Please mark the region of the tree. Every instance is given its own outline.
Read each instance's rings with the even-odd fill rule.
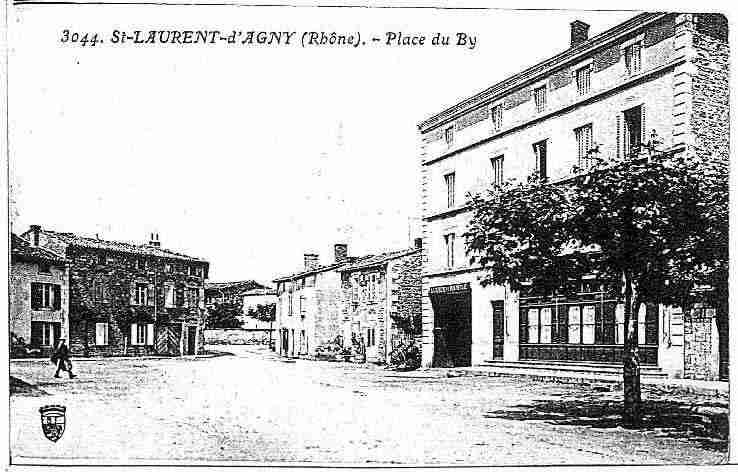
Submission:
[[[247,315],[259,321],[266,322],[270,322],[269,339],[269,346],[271,350],[272,344],[272,324],[276,319],[276,303],[269,303],[267,304],[259,304],[254,308],[253,306],[248,309]]]
[[[622,420],[626,426],[637,426],[641,419],[637,313],[643,303],[688,306],[696,285],[708,284],[717,289],[711,292],[716,299],[727,283],[728,243],[728,183],[727,162],[717,158],[702,158],[682,153],[670,152],[624,159],[592,157],[593,165],[587,169],[574,169],[574,177],[555,184],[531,177],[526,182],[508,182],[471,197],[472,217],[466,236],[468,254],[485,268],[481,284],[506,284],[518,291],[530,283],[545,290],[571,294],[573,282],[591,274],[612,280],[624,304],[625,338],[623,356],[624,407]]]
[[[206,322],[206,327],[210,329],[227,328],[240,328],[243,324],[240,317],[242,313],[242,304],[237,302],[223,302],[221,303],[215,303],[208,311]]]

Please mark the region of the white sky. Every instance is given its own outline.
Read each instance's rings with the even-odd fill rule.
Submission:
[[[331,262],[333,242],[348,242],[351,255],[408,246],[408,218],[418,216],[419,184],[416,123],[447,106],[568,47],[570,22],[578,18],[592,25],[592,36],[636,14],[632,12],[428,10],[231,7],[29,6],[17,8],[10,35],[9,88],[11,181],[18,210],[13,230],[21,233],[31,224],[114,239],[145,242],[150,232],[159,231],[163,246],[211,261],[211,280],[255,279],[265,281],[301,268],[303,252],[318,251],[322,262]],[[78,48],[58,45],[57,36],[67,26],[108,34],[112,29],[189,28],[354,31],[367,35],[393,31],[424,33],[461,31],[478,35],[477,48],[394,48],[336,49],[189,47],[116,47]]]

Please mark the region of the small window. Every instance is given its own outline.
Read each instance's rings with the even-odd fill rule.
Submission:
[[[31,309],[36,310],[57,310],[61,309],[61,286],[56,284],[39,283],[33,282],[31,285]]]
[[[38,265],[38,272],[42,274],[50,274],[51,272],[51,266],[49,263],[41,262]]]
[[[105,265],[107,262],[107,258],[104,254],[100,254],[99,256],[98,254],[98,264],[101,265]]]
[[[167,283],[164,288],[165,290],[165,308],[172,308],[176,306],[175,289],[175,285],[172,283]]]
[[[503,181],[503,173],[504,155],[499,156],[495,157],[490,160],[491,166],[491,180],[493,185],[501,185]]]
[[[641,71],[641,55],[642,47],[640,42],[637,42],[630,45],[625,48],[625,56],[626,70],[628,75],[633,75]]]
[[[454,137],[454,133],[453,126],[450,126],[446,128],[445,133],[445,138],[446,144],[450,146],[451,145],[453,144]]]
[[[546,85],[539,87],[534,90],[534,96],[535,106],[536,112],[542,112],[546,110]]]
[[[581,68],[576,71],[576,81],[577,91],[580,96],[589,93],[590,89],[591,81],[591,67],[592,66],[588,65]]]
[[[444,176],[446,186],[447,194],[447,207],[452,208],[455,204],[455,173],[449,173]]]
[[[97,345],[108,345],[109,326],[107,322],[99,322],[95,324],[96,328],[96,332],[95,343]]]
[[[535,171],[539,178],[543,180],[547,179],[547,141],[543,140],[533,144],[534,155],[535,159]]]
[[[490,113],[491,113],[492,127],[492,131],[499,131],[502,127],[502,105],[497,105],[492,107]]]

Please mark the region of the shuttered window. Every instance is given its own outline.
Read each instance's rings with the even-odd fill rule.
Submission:
[[[534,99],[536,112],[542,112],[546,110],[547,101],[546,96],[546,85],[539,87],[534,90]]]
[[[534,157],[535,161],[535,171],[539,178],[543,180],[547,179],[547,142],[548,141],[544,140],[533,144]]]
[[[33,282],[35,283],[31,283],[31,308],[35,310],[46,309],[50,309],[57,310],[61,309],[61,286],[56,284],[40,283]]]
[[[576,71],[576,81],[577,91],[580,96],[589,93],[591,84],[591,67],[592,66],[588,65],[581,68]]]
[[[592,137],[593,133],[592,128],[592,124],[589,124],[575,129],[574,132],[577,145],[577,149],[578,167],[585,170],[590,168],[594,164],[594,160],[592,158],[591,153],[593,141]]]
[[[495,157],[490,160],[491,166],[491,180],[493,185],[501,185],[503,181],[504,176],[503,171],[504,160],[504,156],[500,155],[500,156]]]
[[[641,71],[641,56],[642,46],[640,42],[637,42],[630,45],[625,48],[625,54],[626,70],[629,75],[633,75]]]
[[[496,105],[491,108],[490,115],[491,113],[492,129],[494,131],[499,131],[502,127],[502,105]]]
[[[447,197],[447,207],[452,208],[455,204],[455,173],[451,173],[447,174],[444,177],[446,185]]]
[[[55,342],[60,338],[61,330],[61,324],[57,322],[49,322],[31,321],[31,336],[30,345],[37,347],[41,346],[48,347],[54,346]]]
[[[131,325],[131,345],[154,345],[154,325],[151,323],[135,323]]]

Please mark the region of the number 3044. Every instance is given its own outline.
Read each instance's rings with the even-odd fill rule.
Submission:
[[[67,44],[72,44],[82,46],[95,46],[103,42],[98,33],[84,32],[74,32],[66,29],[61,32],[60,43]]]

